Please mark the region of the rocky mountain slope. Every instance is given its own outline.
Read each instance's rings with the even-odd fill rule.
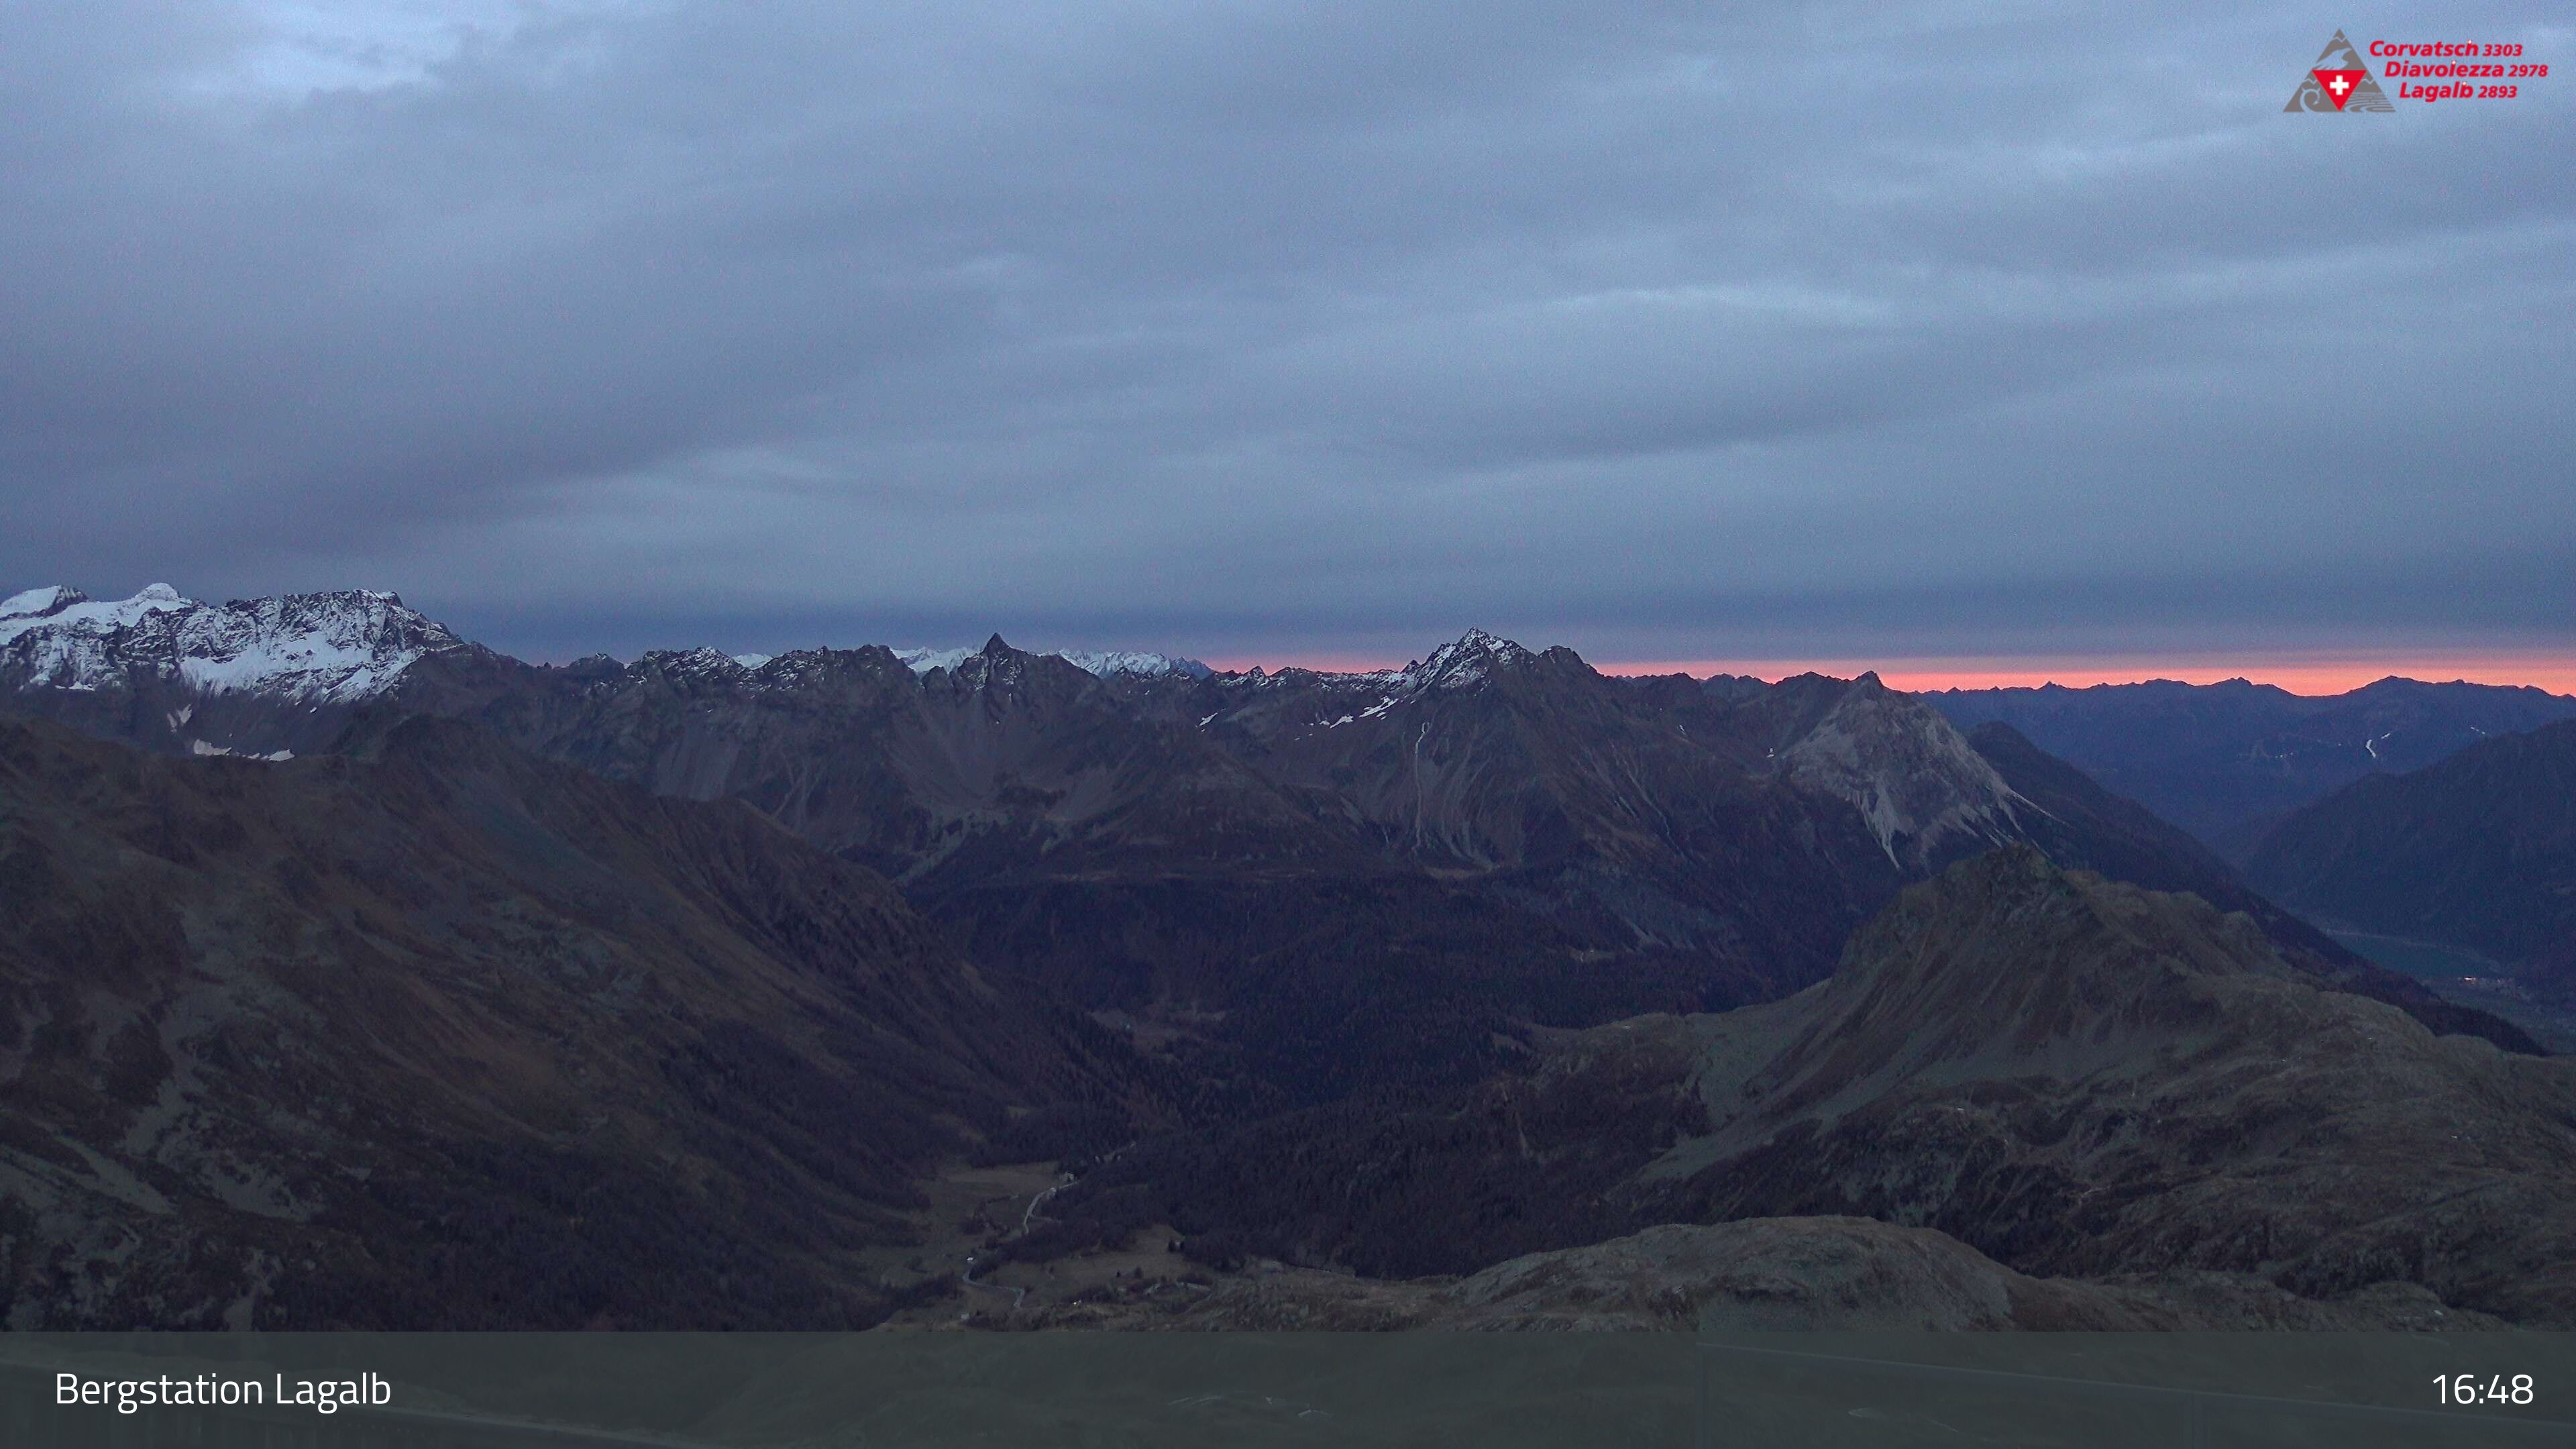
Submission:
[[[2511,1051],[2536,1054],[2540,1048],[2525,1031],[2482,1010],[2447,1001],[2416,979],[2359,958],[2312,925],[2252,889],[2212,851],[2133,802],[2115,796],[2066,763],[2037,749],[2006,724],[1990,723],[1970,731],[1971,742],[2037,811],[2025,836],[2059,866],[2089,870],[2151,890],[2192,893],[2223,912],[2242,912],[2254,919],[2286,960],[2322,984],[2396,1005],[2436,1032],[2477,1035]]]
[[[2418,770],[2480,741],[2576,717],[2576,699],[2531,689],[2388,678],[2339,696],[2304,696],[2238,679],[2204,687],[2168,681],[2071,689],[2060,687],[1941,691],[1923,697],[1965,730],[1989,722],[2007,723],[2041,747],[2240,861],[2269,823],[2368,775]]]
[[[1099,1166],[1049,1202],[1057,1242],[1115,1240],[1133,1223],[1169,1223],[1216,1280],[1209,1290],[1085,1292],[1079,1305],[1041,1300],[1031,1321],[1262,1327],[1522,1326],[1941,1327],[2425,1327],[2576,1322],[2576,1062],[2511,1055],[2464,1036],[2437,1036],[2389,1005],[2321,987],[2246,916],[2060,869],[2018,845],[1966,861],[1905,892],[1856,936],[1832,979],[1786,1000],[1704,1017],[1654,1016],[1535,1038],[1523,1068],[1438,1102],[1344,1101],[1251,1124],[1151,1139]]]
[[[878,876],[814,850],[742,804],[675,801],[520,754],[464,723],[384,714],[330,756],[281,762],[155,758],[41,723],[0,720],[0,1262],[10,1327],[798,1326],[866,1324],[891,1305],[857,1264],[863,1248],[905,1240],[919,1176],[1006,1127],[1014,1110],[1085,1101],[1114,1114],[1151,1095],[1123,1043],[972,968]]]
[[[1832,979],[1791,1000],[1712,1022],[1692,1081],[1709,1123],[1633,1180],[1645,1213],[1708,1220],[1840,1212],[1944,1231],[2020,1272],[2087,1277],[2175,1269],[2252,1274],[2308,1299],[2331,1299],[2389,1281],[2418,1283],[2450,1304],[2529,1324],[2576,1324],[2576,1062],[2508,1055],[2467,1037],[2437,1037],[2393,1008],[2312,985],[2246,917],[2052,867],[2035,852],[2015,848],[1968,862],[1906,893],[1853,940]]]
[[[2248,862],[2248,874],[2284,899],[2324,919],[2376,933],[2461,947],[2528,971],[2552,991],[2576,988],[2549,967],[2576,958],[2576,720],[2478,744],[2424,770],[2363,780],[2292,816],[2267,835]]]

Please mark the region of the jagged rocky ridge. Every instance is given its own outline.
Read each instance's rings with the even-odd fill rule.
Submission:
[[[464,653],[499,660],[386,592],[352,590],[204,604],[158,582],[123,600],[100,601],[62,584],[30,589],[0,601],[0,693],[38,702],[45,713],[70,716],[86,730],[181,753],[241,754],[248,742],[274,743],[286,733],[326,741],[352,710],[393,691],[408,668],[430,655]],[[1212,671],[1196,660],[1143,652],[1069,650],[1055,655],[1096,676],[1206,676]],[[647,656],[677,670],[715,673],[756,687],[773,654],[734,655],[706,648]],[[975,649],[906,649],[895,656],[917,671],[955,667]],[[318,721],[301,729],[264,704],[302,710]],[[153,706],[170,705],[154,722]]]

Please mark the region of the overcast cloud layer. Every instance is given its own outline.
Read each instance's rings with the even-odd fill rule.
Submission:
[[[1201,653],[1403,658],[1474,623],[1612,659],[2409,648],[2575,650],[2576,34],[2555,4],[2093,14],[2002,4],[1737,7],[1426,0],[1357,4],[206,4],[0,6],[0,591],[64,580],[103,594],[163,578],[202,598],[364,584],[521,653],[1016,638]],[[2336,28],[2367,40],[2515,40],[2560,72],[2507,101],[2402,104],[2394,116],[2282,115],[2297,80]]]

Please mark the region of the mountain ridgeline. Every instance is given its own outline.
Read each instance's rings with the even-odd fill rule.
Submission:
[[[20,705],[151,749],[270,757],[375,715],[427,713],[473,721],[518,748],[681,799],[741,799],[822,850],[887,875],[974,960],[1166,1034],[1247,1111],[1325,1101],[1363,1086],[1474,1081],[1506,1061],[1519,1023],[1579,1026],[1640,1010],[1708,1010],[1775,998],[1822,978],[1853,929],[1905,884],[1998,843],[2036,842],[2060,860],[2250,911],[2320,977],[2401,1002],[2438,1025],[2529,1048],[2518,1032],[2369,966],[2246,890],[2213,854],[2002,728],[1964,736],[1931,707],[1876,680],[1621,678],[1600,675],[1575,655],[1472,633],[1399,671],[1214,673],[1182,665],[1090,669],[993,640],[971,654],[817,649],[741,660],[710,649],[535,667],[465,642],[396,604],[400,628],[372,623],[392,596],[344,595],[226,605],[67,603],[42,590],[0,663]],[[268,668],[249,686],[225,649],[275,662],[378,660],[359,691],[344,676]],[[330,620],[328,648],[298,642],[283,621]]]
[[[1995,721],[2008,724],[2042,747],[2240,862],[2281,818],[2367,776],[2419,770],[2474,744],[2576,717],[2576,699],[2529,688],[2387,678],[2338,696],[2304,696],[2238,679],[2207,686],[2164,681],[2070,689],[2059,686],[1941,691],[1923,697],[1964,729]]]
[[[2421,771],[2365,779],[2295,814],[2268,833],[2248,863],[2248,872],[2267,888],[2320,918],[2367,932],[2464,948],[2518,971],[2532,987],[2562,999],[2576,997],[2576,720],[2477,744]]]
[[[0,755],[0,1245],[15,1326],[825,1326],[998,1308],[1004,1289],[921,1255],[964,1232],[984,1275],[1170,1240],[1219,1273],[1263,1255],[1298,1267],[1178,1293],[1014,1305],[1016,1323],[1636,1325],[1699,1311],[1746,1323],[2089,1327],[2576,1322],[2563,1213],[2576,1154],[2569,1072],[2512,1027],[2368,964],[2246,886],[2214,851],[1997,720],[1962,729],[1876,679],[1608,678],[1572,654],[1472,633],[1399,670],[1222,673],[1158,656],[854,649],[527,664],[465,640],[380,593],[200,604],[159,587],[119,602],[42,589],[1,602]],[[1047,1164],[1003,1224],[949,1175]],[[1352,1288],[1344,1271],[1464,1280]]]

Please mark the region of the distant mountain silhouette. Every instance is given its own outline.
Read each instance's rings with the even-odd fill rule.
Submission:
[[[2565,965],[2576,958],[2576,720],[2478,744],[2424,770],[2365,779],[2291,816],[2266,835],[2248,863],[2248,874],[2284,899],[2317,916],[2367,931],[2463,947],[2532,974],[2534,981],[2562,994],[2576,987]]]
[[[2007,723],[2044,748],[2241,863],[2265,827],[2364,776],[2419,769],[2483,740],[2576,717],[2576,699],[2532,689],[2389,678],[2342,695],[2310,697],[2240,680],[2202,686],[2162,680],[2143,684],[1941,691],[1923,697],[1964,729],[1993,720]]]

